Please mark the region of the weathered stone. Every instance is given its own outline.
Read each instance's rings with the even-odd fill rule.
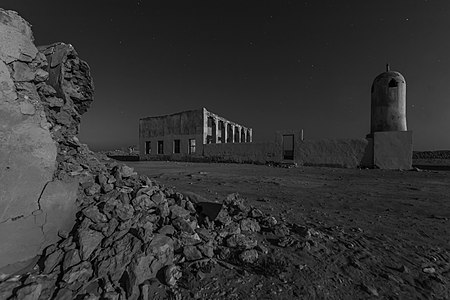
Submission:
[[[179,218],[187,218],[190,214],[191,213],[187,210],[177,205],[173,205],[170,207],[171,217],[172,219]]]
[[[241,225],[235,222],[231,222],[221,230],[219,232],[219,236],[224,237],[226,237],[230,235],[239,234],[241,233]]]
[[[157,206],[156,205],[155,202],[153,202],[147,194],[141,194],[132,200],[132,205],[133,203],[134,208],[143,210],[147,210]]]
[[[32,300],[38,300],[40,295],[41,295],[42,289],[42,285],[37,283],[32,283],[32,284],[24,286],[17,291],[17,299]]]
[[[64,103],[63,99],[56,97],[47,97],[46,100],[49,106],[53,108],[54,107],[61,107],[65,104]]]
[[[254,248],[257,244],[257,240],[254,239],[250,236],[249,236],[242,234],[234,234],[229,237],[226,241],[228,246],[232,248],[238,248],[249,249]]]
[[[80,248],[81,256],[82,260],[87,260],[95,249],[98,247],[101,242],[102,238],[103,240],[103,235],[99,232],[93,230],[87,229],[80,231],[79,234],[79,238],[78,240]]]
[[[138,175],[136,174],[138,173],[134,172],[134,169],[125,165],[124,165],[120,167],[120,171],[121,175],[123,178],[127,178],[134,175]]]
[[[250,211],[249,215],[253,218],[260,218],[264,216],[263,212],[261,210],[254,208]]]
[[[0,282],[0,299],[10,299],[10,298],[13,294],[15,289],[17,289],[22,283],[18,281],[2,281],[4,282]]]
[[[92,275],[93,271],[90,263],[86,262],[82,262],[82,263],[74,266],[68,270],[67,270],[62,279],[65,283],[66,282],[69,286],[76,282],[78,286],[80,286],[89,279]]]
[[[204,256],[211,258],[214,256],[214,245],[212,241],[208,241],[207,243],[199,245],[197,247],[201,252]]]
[[[197,233],[191,234],[185,232],[181,232],[177,235],[180,245],[184,246],[185,245],[196,245],[200,243],[201,241],[201,240]]]
[[[132,218],[134,214],[134,210],[133,206],[129,204],[124,204],[126,205],[120,205],[116,206],[115,212],[117,216],[118,216],[120,220],[124,221],[128,220]]]
[[[269,228],[269,229],[274,227],[278,222],[273,216],[265,216],[267,217],[263,217],[260,221],[260,224],[264,226],[265,227]]]
[[[91,185],[85,189],[85,191],[86,195],[91,196],[96,194],[100,192],[101,186],[96,183],[95,183]]]
[[[151,198],[152,201],[156,203],[155,204],[159,205],[165,202],[167,202],[167,201],[164,195],[160,193],[156,193],[152,195]]]
[[[258,253],[256,250],[252,249],[250,250],[246,250],[242,252],[239,256],[240,260],[245,263],[254,263],[258,258]]]
[[[188,261],[191,261],[200,259],[203,257],[200,251],[196,246],[188,245],[183,247],[183,254]]]
[[[246,232],[259,232],[261,228],[259,224],[256,220],[248,218],[240,221],[240,225],[241,231]]]
[[[175,232],[175,230],[173,226],[171,225],[166,225],[162,227],[158,232],[159,234],[168,235],[173,235]]]
[[[35,58],[38,51],[32,43],[33,39],[30,26],[26,21],[19,16],[16,12],[1,10],[0,23],[0,60],[9,63],[18,60],[30,62]]]
[[[45,258],[44,265],[44,273],[47,274],[51,273],[53,270],[61,261],[63,259],[64,253],[62,250],[58,249]]]
[[[104,223],[108,222],[108,218],[98,210],[98,207],[94,205],[91,206],[83,210],[83,214],[88,218],[95,223]]]
[[[273,231],[274,234],[278,236],[285,236],[290,234],[290,231],[288,227],[284,224],[281,224],[274,226]]]
[[[178,280],[182,277],[182,273],[179,266],[173,265],[168,265],[164,270],[165,283],[169,286],[175,286]]]
[[[34,115],[36,111],[36,110],[33,104],[29,102],[25,102],[25,101],[20,103],[20,110],[22,114],[27,115]]]
[[[72,249],[65,253],[63,263],[63,270],[66,270],[82,261],[81,260],[79,253],[77,249]]]
[[[179,217],[173,220],[172,221],[172,225],[178,230],[180,230],[190,234],[194,234],[194,230],[191,225],[188,221],[182,218]]]
[[[199,228],[195,229],[195,231],[199,236],[201,238],[205,241],[213,240],[215,235],[207,229],[205,228]]]
[[[25,63],[23,62],[17,61],[12,64],[14,72],[13,73],[13,79],[18,82],[23,81],[30,81],[34,80],[35,76],[35,72]]]
[[[37,82],[43,82],[47,80],[49,76],[49,73],[46,71],[42,69],[37,69],[35,73],[34,81]]]

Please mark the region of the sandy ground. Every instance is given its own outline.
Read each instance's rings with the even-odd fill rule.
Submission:
[[[450,299],[450,171],[406,171],[362,170],[310,167],[282,168],[254,165],[195,163],[175,162],[126,162],[136,170],[167,186],[172,186],[181,192],[193,192],[212,201],[220,201],[228,194],[237,192],[244,196],[249,204],[290,224],[305,225],[317,231],[317,239],[305,248],[276,244],[279,237],[263,236],[262,243],[266,243],[276,261],[271,262],[266,273],[242,267],[215,267],[189,280],[186,286],[185,297],[202,299],[357,299],[374,298],[397,299]]]

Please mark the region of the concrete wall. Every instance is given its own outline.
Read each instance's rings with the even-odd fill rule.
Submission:
[[[189,139],[196,139],[196,153],[202,153],[204,123],[204,118],[203,109],[199,109],[175,114],[157,117],[152,117],[140,119],[139,126],[139,149],[141,159],[151,159],[158,154],[157,153],[158,141],[164,141],[164,151],[163,155],[173,155],[173,139],[180,139],[180,154],[174,156],[183,156],[187,155],[189,146],[188,143]],[[151,153],[146,155],[146,142],[150,140],[151,146]]]
[[[369,166],[372,155],[372,150],[371,145],[367,139],[339,139],[317,140],[308,140],[302,141],[299,135],[295,135],[294,160],[284,160],[282,154],[281,134],[275,142],[239,144],[212,144],[204,145],[204,158],[208,160],[241,163],[246,162],[259,163],[264,164],[269,162],[282,163],[296,162],[298,165],[315,166],[327,166],[334,167],[355,168],[361,166]]]
[[[207,160],[222,162],[253,163],[258,163],[263,164],[274,161],[279,161],[279,150],[276,144],[272,142],[267,142],[263,143],[239,143],[217,144],[210,144],[204,145],[203,157]]]
[[[312,141],[308,140],[296,142],[294,153],[294,160],[298,165],[321,166],[339,167],[350,168],[355,168],[361,166],[366,165],[370,155],[371,150],[369,143],[366,139],[326,139]]]

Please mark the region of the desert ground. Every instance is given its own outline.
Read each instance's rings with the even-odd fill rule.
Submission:
[[[308,167],[281,168],[259,165],[142,161],[126,163],[137,171],[166,186],[170,186],[183,193],[194,193],[202,201],[221,202],[228,194],[237,192],[245,198],[247,204],[273,216],[280,222],[287,225],[285,231],[260,233],[260,243],[268,248],[270,259],[259,263],[257,267],[231,261],[212,265],[192,266],[193,270],[186,271],[180,282],[182,297],[197,299],[412,299],[450,299],[450,171],[402,171]],[[307,243],[299,243],[294,229],[304,227],[310,228],[311,237]],[[155,287],[154,294],[164,299],[164,289]]]

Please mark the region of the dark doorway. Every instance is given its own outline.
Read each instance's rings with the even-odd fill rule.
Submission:
[[[162,141],[158,141],[158,145],[157,152],[159,154],[164,154],[164,142]]]
[[[294,135],[292,134],[290,135],[283,135],[282,138],[283,159],[284,160],[293,160],[294,158]]]

